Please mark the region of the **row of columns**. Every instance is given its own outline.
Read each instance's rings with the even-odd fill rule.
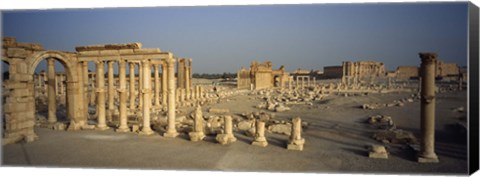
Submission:
[[[102,130],[108,129],[107,120],[111,121],[115,106],[114,101],[115,96],[115,89],[113,69],[113,61],[107,61],[108,65],[108,90],[105,88],[104,61],[96,61],[96,72],[95,85],[97,117],[98,121],[96,128]],[[160,84],[160,78],[158,75],[158,65],[155,65],[154,70],[155,96],[154,105],[160,106],[160,90],[162,93],[162,103],[168,104],[168,129],[164,136],[170,137],[174,137],[178,135],[175,126],[175,72],[174,68],[175,64],[175,59],[171,58],[167,58],[162,66],[162,84]],[[143,60],[139,65],[139,91],[141,108],[143,113],[143,125],[141,133],[147,135],[154,133],[150,126],[150,111],[152,104],[151,69],[152,65],[150,60]],[[130,130],[127,124],[127,97],[126,74],[126,61],[118,60],[119,68],[119,89],[116,90],[119,94],[119,116],[120,124],[116,131],[123,132]],[[55,76],[54,59],[48,59],[47,69],[48,103],[48,122],[53,123],[57,122],[56,111],[56,93],[57,87]],[[79,90],[79,94],[83,95],[77,103],[84,103],[84,111],[88,114],[88,104],[87,89],[89,85],[88,74],[88,66],[87,62],[79,62],[77,70],[82,77],[81,81],[84,87]],[[134,63],[130,63],[130,108],[135,109],[135,88]],[[199,93],[202,91],[200,87],[196,87],[192,93]],[[108,113],[106,110],[106,92],[108,91]],[[88,95],[91,97],[95,95]]]

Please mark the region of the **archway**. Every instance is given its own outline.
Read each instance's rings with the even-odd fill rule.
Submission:
[[[35,71],[36,68],[41,61],[47,59],[53,59],[61,63],[64,67],[65,74],[66,78],[66,97],[67,117],[70,121],[69,129],[73,130],[77,130],[86,124],[86,111],[83,104],[84,101],[83,98],[84,93],[82,91],[82,79],[79,75],[78,63],[77,59],[69,56],[65,53],[57,51],[42,51],[35,54],[25,60],[27,68],[27,75],[33,76]],[[33,77],[32,78],[32,83],[31,87],[33,87]]]

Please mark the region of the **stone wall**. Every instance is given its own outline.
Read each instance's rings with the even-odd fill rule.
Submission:
[[[398,66],[396,72],[396,78],[399,80],[407,80],[413,77],[418,77],[418,72],[419,68],[415,66]]]
[[[324,71],[323,74],[324,78],[341,78],[343,74],[343,67],[341,66],[325,66],[323,70]]]

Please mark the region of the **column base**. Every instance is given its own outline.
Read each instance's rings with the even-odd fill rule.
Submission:
[[[301,145],[292,144],[288,144],[287,147],[288,150],[292,150],[303,151],[303,144]]]
[[[217,142],[218,142],[223,145],[229,144],[235,142],[237,139],[232,135],[234,134],[218,134],[216,137]]]
[[[99,125],[94,129],[98,130],[102,130],[100,131],[107,130],[110,128],[108,126],[104,125]]]
[[[190,140],[194,142],[203,140],[206,137],[204,133],[202,132],[190,132],[189,134]]]
[[[165,137],[170,138],[174,138],[178,136],[179,134],[179,133],[175,131],[176,132],[166,132],[162,135]]]
[[[117,132],[128,132],[131,130],[127,127],[120,127],[115,130]]]
[[[421,156],[419,155],[417,159],[417,162],[422,163],[438,163],[439,161],[438,157],[435,154],[429,157],[427,157]]]
[[[252,142],[252,145],[263,147],[265,147],[269,144],[268,143],[267,141],[256,141]]]
[[[138,133],[140,134],[138,135],[145,135],[146,136],[154,134],[154,133],[151,129],[149,130],[144,130],[144,129]]]

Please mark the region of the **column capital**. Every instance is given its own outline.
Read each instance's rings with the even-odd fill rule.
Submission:
[[[419,57],[421,58],[422,63],[427,64],[431,64],[436,62],[437,58],[438,55],[436,53],[428,52],[426,53],[419,53]]]
[[[170,58],[166,58],[167,65],[170,65],[175,64],[176,60],[177,59],[172,58],[168,57]]]

